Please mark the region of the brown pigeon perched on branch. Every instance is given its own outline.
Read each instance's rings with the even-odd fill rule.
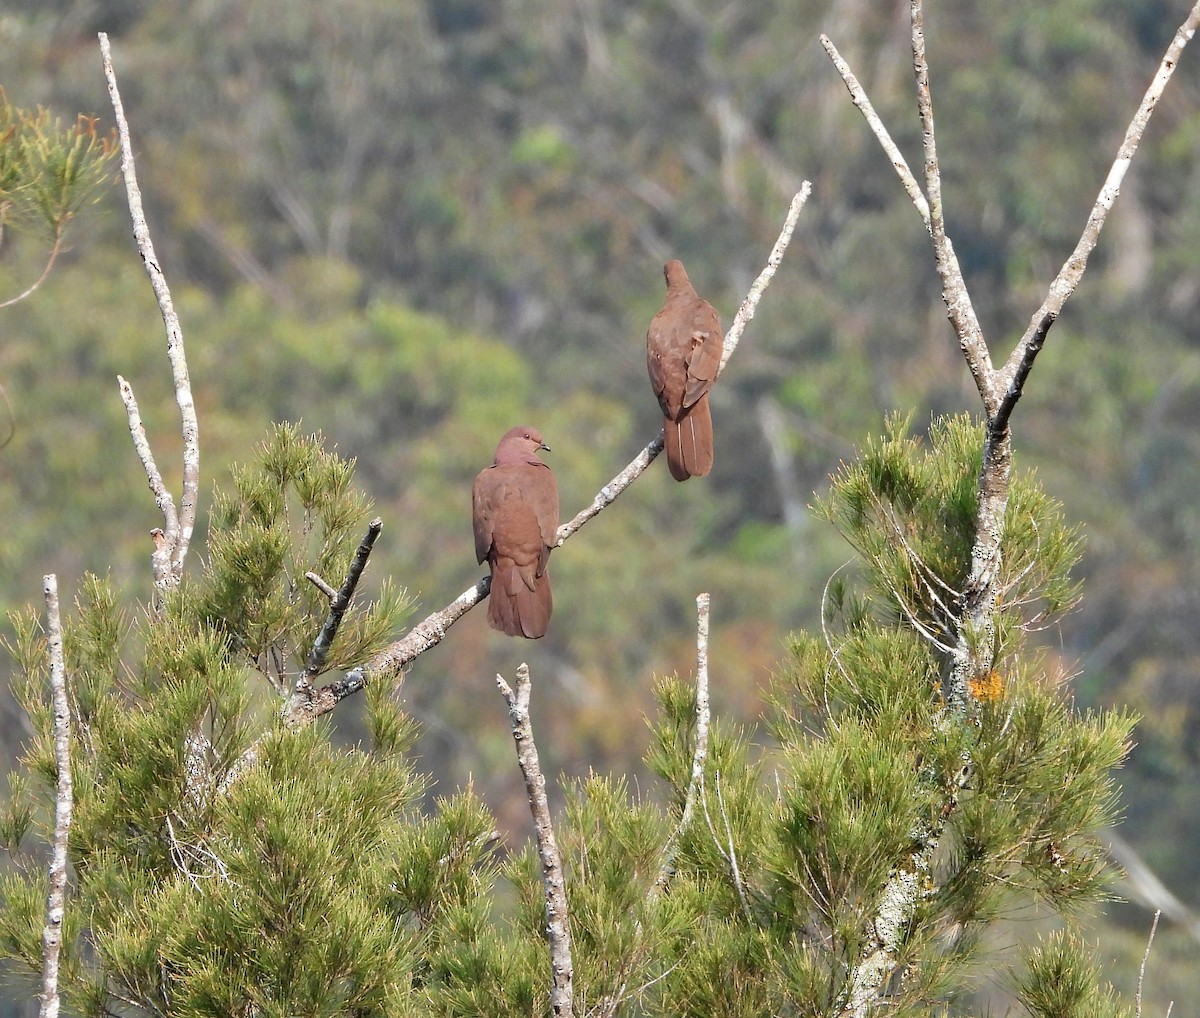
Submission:
[[[555,543],[559,520],[558,488],[551,469],[537,455],[539,450],[550,451],[537,429],[520,425],[509,430],[498,443],[493,464],[479,472],[473,484],[473,523],[477,561],[489,563],[491,575],[488,621],[492,628],[509,635],[536,639],[545,635],[552,611],[551,587],[547,567],[550,552]]]
[[[671,475],[678,481],[709,474],[713,463],[713,429],[707,393],[715,380],[722,356],[723,336],[719,318],[712,306],[697,295],[680,260],[671,260],[663,267],[668,292],[664,306],[654,317],[647,333],[647,363],[651,384],[664,416],[665,451]]]

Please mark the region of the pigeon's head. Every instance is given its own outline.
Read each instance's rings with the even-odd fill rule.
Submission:
[[[538,429],[528,426],[518,426],[512,428],[502,437],[496,451],[495,463],[539,461],[537,455],[538,451],[550,451],[550,447],[546,445]]]
[[[690,281],[682,261],[673,258],[664,265],[664,276],[668,289],[690,288]]]

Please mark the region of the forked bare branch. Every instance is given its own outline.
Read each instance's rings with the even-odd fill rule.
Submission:
[[[178,586],[195,523],[199,486],[199,453],[198,424],[184,348],[182,331],[165,277],[156,256],[144,211],[137,179],[128,125],[118,87],[107,33],[98,33],[103,69],[117,125],[122,157],[122,172],[136,243],[158,304],[166,328],[168,357],[172,370],[176,401],[181,414],[183,454],[183,479],[178,513],[153,463],[133,398],[132,390],[122,378],[118,381],[129,418],[130,429],[156,500],[164,515],[163,547],[156,536],[152,564],[155,587],[161,592]],[[138,445],[140,431],[142,446]]]
[[[1001,425],[1007,426],[1007,421],[1022,393],[1024,383],[1051,327],[1081,279],[1109,212],[1119,194],[1123,180],[1151,117],[1178,63],[1181,53],[1200,26],[1200,2],[1197,2],[1172,39],[1149,86],[1128,126],[1115,158],[1091,210],[1079,240],[1052,283],[1042,304],[1034,314],[1025,333],[1000,370],[997,385],[1003,396],[998,409]]]

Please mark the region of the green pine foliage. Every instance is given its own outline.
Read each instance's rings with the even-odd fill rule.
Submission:
[[[304,576],[311,570],[336,588],[365,529],[370,509],[364,497],[352,487],[354,463],[324,450],[320,435],[305,436],[297,425],[277,425],[262,448],[258,463],[233,468],[231,491],[214,493],[208,560],[196,590],[184,590],[184,599],[197,599],[191,609],[208,621],[278,689],[287,689],[287,676],[303,666],[314,634],[329,608],[325,595]],[[325,667],[341,669],[363,659],[371,648],[382,646],[399,616],[410,607],[404,595],[385,581],[375,602],[364,611],[346,616]]]
[[[841,470],[821,508],[861,554],[860,572],[829,586],[820,633],[796,633],[768,691],[761,732],[713,718],[703,777],[688,824],[683,823],[697,735],[695,687],[677,677],[659,681],[646,761],[663,782],[667,804],[633,793],[622,778],[595,775],[569,784],[556,824],[568,884],[576,1014],[736,1016],[845,1014],[861,962],[882,949],[890,960],[884,991],[889,1015],[972,1014],[970,989],[998,968],[990,931],[1033,910],[1059,916],[1068,927],[1012,963],[1008,984],[1030,1016],[1125,1014],[1080,947],[1074,918],[1103,900],[1110,875],[1094,835],[1117,815],[1112,773],[1128,751],[1132,717],[1076,711],[1060,675],[1025,635],[1071,604],[1079,537],[1030,476],[1016,478],[1004,532],[1003,621],[990,675],[977,677],[968,716],[947,713],[940,694],[959,587],[969,568],[980,429],[966,417],[937,421],[926,445],[899,422]],[[112,583],[89,577],[66,631],[73,700],[76,801],[64,976],[71,1005],[82,1014],[215,1015],[531,1015],[549,1010],[549,964],[540,863],[531,843],[501,848],[495,822],[470,786],[426,805],[428,782],[413,766],[414,726],[383,685],[367,687],[369,746],[336,747],[323,724],[292,732],[273,720],[265,689],[286,692],[327,609],[302,576],[310,568],[336,581],[345,570],[370,507],[354,490],[352,466],[294,425],[275,427],[253,463],[235,470],[230,488],[216,492],[203,569],[155,608],[129,615]],[[26,677],[17,690],[34,728],[1,830],[19,865],[3,880],[0,951],[36,970],[45,886],[43,867],[22,849],[46,832],[55,767],[44,687],[47,657],[35,615],[19,615],[8,648]],[[379,600],[350,612],[330,660],[345,668],[381,646],[408,606],[385,586]]]
[[[0,236],[5,226],[28,230],[56,244],[81,207],[98,200],[113,179],[113,163],[118,152],[115,132],[100,133],[96,119],[80,114],[73,124],[66,124],[42,107],[32,111],[12,106],[4,90],[0,88]]]
[[[1111,873],[1094,834],[1117,816],[1113,771],[1127,754],[1133,719],[1125,713],[1079,713],[1045,656],[1026,646],[1025,634],[1071,604],[1077,591],[1069,572],[1080,540],[1031,476],[1017,477],[1005,525],[1004,634],[995,651],[994,672],[971,687],[976,700],[970,720],[959,722],[945,712],[939,693],[957,590],[969,570],[981,430],[966,418],[936,422],[927,447],[898,423],[840,472],[821,508],[862,554],[862,582],[831,584],[822,633],[794,635],[787,661],[771,685],[766,723],[777,745],[752,755],[740,735],[714,724],[701,813],[684,838],[672,892],[692,896],[701,912],[659,984],[662,1013],[717,1014],[837,1014],[846,1004],[856,966],[879,945],[872,939],[896,906],[889,893],[909,882],[911,908],[899,913],[886,1006],[889,1014],[967,1013],[969,989],[997,965],[986,936],[995,923],[1041,910],[1068,919],[1104,900]],[[675,680],[660,685],[663,720],[654,732],[651,765],[682,795],[691,757],[691,705],[686,686]],[[1087,1013],[1036,1009],[1029,1001],[1052,993],[1055,975],[1046,962],[1029,962],[1018,979],[1031,1014]],[[1082,961],[1060,951],[1059,965],[1086,982]]]
[[[982,431],[967,415],[933,421],[927,450],[910,432],[910,419],[895,417],[888,421],[884,437],[867,440],[858,460],[840,470],[828,495],[817,502],[817,514],[834,523],[870,566],[867,576],[875,604],[897,613],[934,636],[952,642],[956,634],[954,617],[970,567],[975,528],[976,491],[981,461]],[[998,658],[1022,629],[1047,624],[1076,605],[1080,588],[1070,571],[1080,558],[1081,544],[1077,529],[1066,523],[1061,505],[1041,489],[1032,473],[1015,477],[1004,522],[1000,612],[997,618],[998,642],[994,652]],[[833,607],[843,598],[844,582],[831,584]]]
[[[410,1006],[411,972],[426,922],[450,901],[470,895],[477,864],[488,850],[490,821],[472,797],[463,796],[426,825],[419,814],[426,783],[413,773],[404,753],[413,731],[384,691],[374,691],[367,708],[376,743],[368,749],[334,749],[324,726],[296,734],[272,723],[263,675],[280,691],[305,666],[308,648],[328,613],[328,603],[303,576],[310,569],[341,584],[371,507],[352,487],[353,464],[325,450],[319,437],[282,425],[263,443],[257,463],[236,470],[230,491],[216,491],[208,552],[199,575],[155,607],[129,616],[113,583],[89,576],[64,631],[72,703],[75,806],[70,848],[74,876],[63,972],[69,1002],[85,1014],[132,1007],[149,1014],[400,1014]],[[38,969],[46,881],[38,854],[21,852],[33,833],[45,841],[56,772],[45,683],[48,659],[34,613],[16,616],[8,647],[23,676],[16,689],[33,729],[3,822],[5,841],[20,865],[5,876],[0,931],[4,952]],[[349,667],[382,647],[410,607],[386,582],[374,602],[349,608],[325,667]],[[446,878],[413,881],[411,872]]]
[[[1122,1005],[1109,985],[1102,983],[1094,964],[1079,938],[1066,931],[1059,931],[1046,940],[1026,950],[1026,972],[1015,984],[1018,997],[1032,1018],[1125,1018],[1133,1013],[1133,1009]]]
[[[334,750],[323,733],[275,734],[263,748],[257,765],[214,802],[203,840],[185,830],[177,832],[167,877],[97,939],[115,983],[139,990],[136,999],[145,1008],[180,1015],[239,1014],[406,1014],[415,929],[398,928],[392,902],[395,870],[422,787],[402,761]],[[167,978],[159,978],[155,968],[166,968]]]

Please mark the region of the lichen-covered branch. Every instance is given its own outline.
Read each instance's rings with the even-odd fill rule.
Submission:
[[[711,717],[708,684],[708,646],[710,595],[702,592],[697,598],[697,653],[695,730],[691,773],[680,821],[663,851],[663,861],[651,893],[660,893],[666,889],[675,872],[675,858],[680,838],[690,825],[697,800],[703,789],[704,769],[707,757],[709,728]]]
[[[119,91],[107,35],[100,32],[99,39],[103,68],[116,121],[122,156],[122,173],[137,246],[152,286],[166,328],[168,357],[172,370],[176,400],[181,415],[183,452],[183,481],[178,513],[171,502],[168,513],[161,476],[147,466],[148,443],[138,450],[157,502],[164,513],[164,549],[156,537],[152,564],[155,587],[161,591],[178,587],[195,522],[199,487],[199,453],[198,424],[185,355],[182,331],[165,277],[156,257],[144,211],[137,179],[129,131]],[[119,379],[122,397],[130,416],[130,429],[137,446],[137,433],[141,428],[131,390],[125,380]]]
[[[47,638],[50,662],[50,679],[54,720],[54,740],[57,775],[54,831],[49,872],[49,891],[42,939],[43,973],[39,1018],[56,1018],[60,1006],[58,979],[65,908],[65,892],[68,858],[68,842],[73,806],[70,742],[70,706],[67,692],[62,633],[56,575],[50,574],[43,577],[47,619]]]
[[[936,265],[942,281],[944,300],[949,318],[989,416],[994,413],[997,398],[990,355],[961,270],[946,230],[939,161],[937,155],[932,98],[925,48],[922,0],[911,0],[910,9],[912,51],[919,113],[923,138],[925,185],[930,214],[928,224],[934,248]]]
[[[550,810],[533,734],[529,708],[531,684],[528,666],[524,662],[517,669],[517,687],[515,692],[500,675],[496,675],[496,682],[507,704],[519,764],[525,782],[533,820],[545,894],[546,928],[551,960],[551,1009],[556,1018],[567,1018],[573,1014],[573,969],[569,915],[562,864],[555,837]]]

